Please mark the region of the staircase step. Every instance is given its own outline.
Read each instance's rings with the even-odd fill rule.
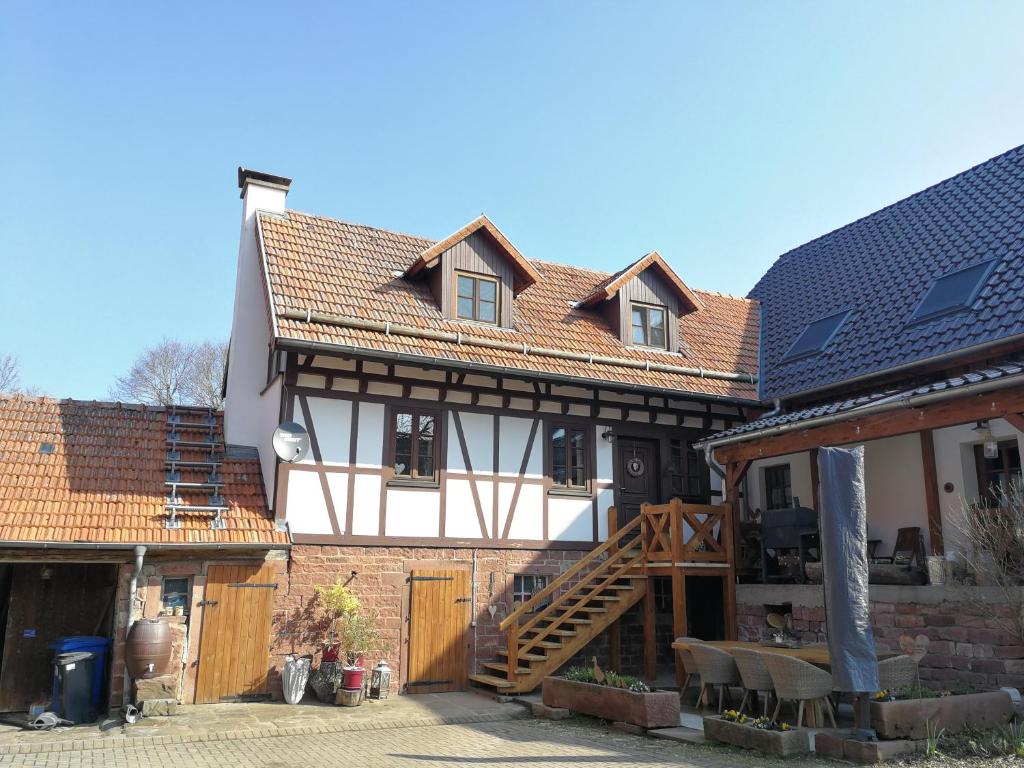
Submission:
[[[559,642],[542,640],[532,644],[535,647],[555,650],[560,649],[564,646]],[[527,641],[520,640],[520,645],[525,645]]]
[[[579,625],[588,625],[594,622],[588,618],[573,616],[562,620],[562,623],[565,623]],[[547,621],[549,624],[558,620],[557,618],[553,618]]]
[[[516,683],[488,674],[472,674],[468,676],[471,681],[496,688],[502,689],[515,687]]]
[[[520,661],[539,662],[547,661],[547,656],[530,652],[520,653],[518,655]],[[497,653],[498,656],[507,658],[508,654],[507,650],[499,650]]]
[[[605,588],[609,590],[622,591],[631,591],[635,587],[632,585],[611,585]]]
[[[607,613],[607,609],[599,607],[593,606],[584,606],[576,610],[579,612],[590,614],[600,614]]]
[[[507,675],[508,667],[508,663],[492,662],[487,662],[482,664],[483,667],[487,669],[502,673],[503,675]],[[529,674],[533,671],[529,668],[519,667],[517,669],[517,674]]]
[[[557,629],[548,631],[546,628],[535,628],[526,631],[531,634],[544,634],[562,637],[573,637],[577,635],[576,631]]]

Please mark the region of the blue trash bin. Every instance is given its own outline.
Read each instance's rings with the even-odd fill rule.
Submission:
[[[91,702],[97,711],[104,709],[101,705],[101,698],[106,676],[108,650],[111,642],[109,638],[97,636],[73,636],[69,637],[61,637],[47,645],[57,655],[64,653],[87,652],[95,654],[91,692]],[[62,694],[59,675],[54,675],[52,697],[54,710],[59,706]]]

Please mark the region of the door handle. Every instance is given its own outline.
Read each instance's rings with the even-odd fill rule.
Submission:
[[[205,599],[200,601],[196,604],[201,607],[206,606],[217,606],[219,601],[215,600],[209,600]]]

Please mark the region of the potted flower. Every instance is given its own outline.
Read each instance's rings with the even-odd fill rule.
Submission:
[[[361,689],[365,672],[363,656],[378,645],[379,636],[372,618],[362,613],[348,613],[339,618],[336,627],[339,647],[345,654],[346,665],[343,671],[344,675],[342,687],[349,690]]]
[[[355,596],[342,582],[340,577],[332,586],[315,586],[315,592],[319,603],[327,614],[330,620],[327,636],[322,645],[322,662],[337,662],[340,646],[337,637],[338,625],[339,621],[358,612],[361,606],[360,601]]]

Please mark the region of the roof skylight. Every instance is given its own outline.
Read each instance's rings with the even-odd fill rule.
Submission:
[[[996,264],[996,260],[991,260],[949,273],[936,279],[910,317],[908,322],[914,322],[929,319],[953,312],[968,308],[977,297]]]
[[[809,324],[793,343],[785,355],[783,360],[789,360],[818,353],[824,349],[838,331],[850,313],[850,309],[822,318]]]

